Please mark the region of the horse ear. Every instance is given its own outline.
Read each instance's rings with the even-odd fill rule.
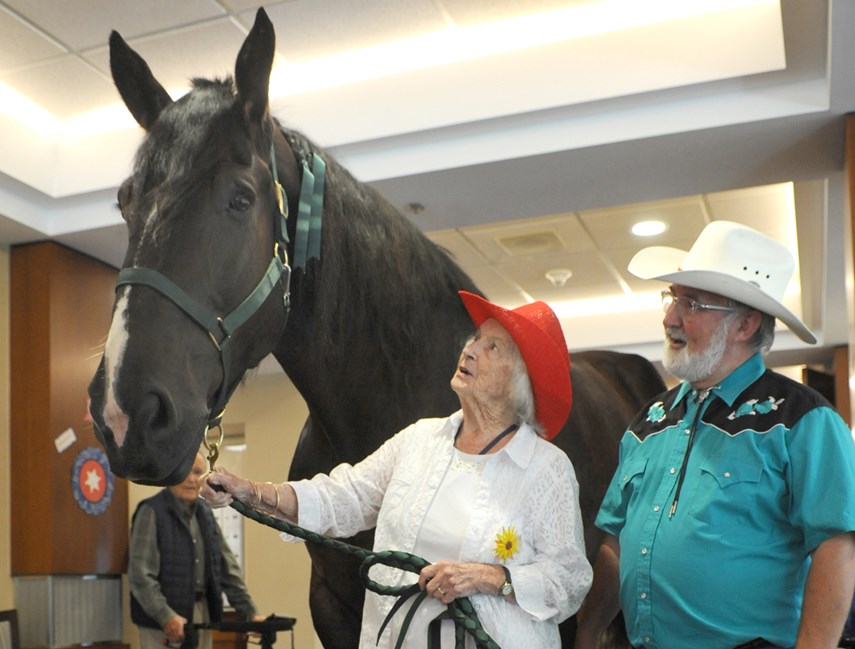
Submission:
[[[275,50],[275,34],[273,26],[264,9],[259,9],[253,26],[238,54],[235,70],[235,81],[239,99],[242,104],[245,116],[252,123],[260,122],[266,113],[268,106],[269,81]]]
[[[148,131],[164,108],[173,103],[171,97],[154,77],[145,61],[132,49],[127,44],[117,32],[113,31],[110,36],[110,64],[113,80],[125,104],[138,123]]]

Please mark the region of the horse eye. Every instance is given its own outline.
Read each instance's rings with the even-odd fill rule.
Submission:
[[[235,194],[232,198],[229,204],[229,208],[233,210],[242,212],[247,210],[253,205],[253,196],[247,192],[242,191]]]

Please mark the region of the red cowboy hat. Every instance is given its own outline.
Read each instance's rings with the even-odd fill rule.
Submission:
[[[550,440],[558,434],[568,417],[572,402],[572,387],[570,377],[570,362],[565,339],[559,321],[550,307],[541,300],[509,310],[494,304],[477,295],[461,290],[459,294],[474,324],[479,327],[485,320],[493,318],[507,331],[515,342],[527,367],[534,396],[537,420],[544,426],[544,437]]]

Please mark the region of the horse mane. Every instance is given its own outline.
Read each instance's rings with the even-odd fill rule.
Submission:
[[[297,156],[304,159],[315,152],[325,160],[327,177],[323,224],[321,265],[310,263],[306,275],[312,295],[313,325],[326,338],[320,342],[332,353],[331,362],[340,363],[353,345],[368,335],[379,345],[380,364],[396,373],[411,388],[426,363],[436,362],[438,345],[460,348],[473,327],[457,294],[459,288],[479,293],[471,280],[445,251],[432,242],[373,188],[358,181],[332,157],[302,134],[278,125]],[[452,313],[460,313],[455,321],[437,321]],[[425,332],[438,331],[442,336],[429,338]],[[324,264],[325,255],[334,259]]]

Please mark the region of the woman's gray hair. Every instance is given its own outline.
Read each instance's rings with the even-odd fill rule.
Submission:
[[[771,347],[774,341],[776,320],[774,316],[758,310],[761,316],[761,322],[758,328],[752,337],[748,342],[754,352],[767,353]],[[739,314],[743,315],[754,308],[732,299],[728,299],[728,306],[736,310],[734,317]]]
[[[534,396],[526,364],[516,344],[512,346],[513,363],[510,380],[510,394],[511,404],[518,420],[531,426],[536,433],[542,435],[543,427],[536,418],[536,410]]]

